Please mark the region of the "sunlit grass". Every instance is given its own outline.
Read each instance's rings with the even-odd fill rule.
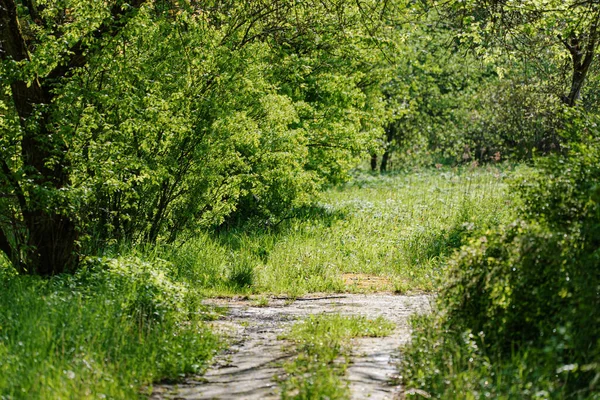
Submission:
[[[28,277],[2,277],[0,295],[0,399],[61,399],[136,398],[148,393],[150,383],[166,378],[178,379],[185,373],[201,372],[219,346],[218,340],[203,323],[207,316],[202,309],[194,306],[193,297],[177,298],[181,293],[161,271],[150,266],[138,273],[133,266],[127,265],[128,271],[106,270],[83,271],[74,277],[64,276],[46,280]],[[182,306],[185,310],[177,310],[176,305]]]
[[[337,315],[320,314],[311,316],[293,326],[290,332],[282,337],[293,342],[296,354],[292,360],[284,364],[285,376],[280,383],[282,399],[350,399],[350,394],[348,386],[343,377],[348,366],[350,349],[349,339],[360,337],[378,337],[390,335],[394,328],[394,324],[381,317],[370,319],[363,316],[357,317],[348,317]]]
[[[405,293],[435,290],[443,269],[443,261],[472,234],[509,219],[514,207],[514,200],[507,191],[506,179],[507,171],[491,167],[471,169],[435,170],[379,176],[361,173],[347,185],[327,191],[314,207],[298,211],[295,217],[284,221],[274,229],[233,229],[214,236],[205,234],[187,242],[171,255],[183,274],[192,274],[208,295],[274,293],[294,296],[309,292],[344,292],[391,291]],[[381,277],[374,286],[349,284],[345,274],[357,274],[358,278]]]

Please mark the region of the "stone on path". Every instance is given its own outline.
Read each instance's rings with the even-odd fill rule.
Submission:
[[[382,316],[396,324],[396,330],[387,338],[358,338],[353,340],[352,360],[346,375],[353,399],[394,399],[398,388],[392,383],[397,373],[398,348],[410,340],[409,316],[416,313],[424,313],[430,311],[430,297],[425,295],[413,296],[400,296],[389,294],[342,294],[303,297],[291,302],[281,299],[270,299],[268,306],[257,306],[250,301],[241,301],[233,299],[211,299],[205,303],[228,307],[228,314],[220,320],[213,323],[215,329],[230,338],[231,343],[227,351],[219,355],[204,376],[188,379],[182,383],[171,385],[155,385],[151,400],[170,399],[223,399],[266,400],[279,398],[278,386],[275,378],[284,374],[280,364],[293,355],[285,352],[285,342],[278,340],[278,336],[288,331],[293,323],[312,314],[329,313],[338,313],[342,315],[362,315],[372,318]]]

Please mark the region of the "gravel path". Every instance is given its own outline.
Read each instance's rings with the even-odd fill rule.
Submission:
[[[395,323],[397,327],[391,336],[383,338],[354,338],[351,364],[346,372],[353,399],[394,399],[397,389],[390,382],[396,374],[397,349],[411,338],[408,319],[411,314],[428,312],[430,308],[430,297],[425,295],[415,296],[400,296],[388,294],[359,295],[355,294],[338,295],[315,295],[297,299],[292,302],[282,299],[270,299],[267,306],[257,307],[255,302],[226,299],[211,299],[205,303],[228,307],[229,311],[225,317],[212,323],[215,329],[230,338],[231,343],[227,351],[217,356],[214,363],[204,376],[191,378],[177,385],[156,385],[151,399],[249,399],[279,399],[278,386],[274,379],[284,373],[280,367],[281,362],[292,356],[286,350],[285,343],[276,337],[287,331],[294,322],[311,314],[328,313],[338,313],[344,315],[364,315],[372,318],[380,315]]]

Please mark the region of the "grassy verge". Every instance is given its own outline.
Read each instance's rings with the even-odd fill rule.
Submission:
[[[280,382],[282,399],[350,399],[350,393],[346,382],[344,382],[343,377],[349,362],[349,339],[357,337],[379,337],[389,335],[394,328],[393,324],[381,317],[374,319],[369,319],[365,317],[348,317],[322,314],[312,316],[293,326],[292,331],[283,338],[292,341],[295,345],[297,356],[283,366],[287,377]]]
[[[143,388],[155,381],[167,378],[176,379],[185,373],[200,372],[219,345],[218,340],[203,324],[208,315],[196,307],[195,294],[182,282],[176,283],[170,280],[165,270],[133,259],[112,260],[102,267],[86,269],[74,276],[63,276],[45,280],[27,277],[1,276],[0,305],[0,399],[39,399],[134,398],[141,397],[150,390]]]
[[[567,381],[576,379],[582,373],[594,375],[594,369],[598,370],[598,365],[585,365],[581,371],[581,365],[561,363],[560,349],[549,347],[542,349],[531,346],[514,349],[510,355],[503,355],[498,351],[489,349],[485,342],[486,338],[482,331],[478,334],[467,331],[453,331],[443,327],[435,318],[429,316],[416,318],[413,322],[413,340],[406,350],[401,370],[406,399],[464,399],[468,400],[483,399],[580,399],[600,399],[600,392],[592,393],[592,387],[577,392],[569,391]]]

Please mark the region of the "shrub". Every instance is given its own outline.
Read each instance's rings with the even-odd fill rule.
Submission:
[[[499,396],[536,398],[600,398],[600,316],[597,311],[600,307],[600,144],[596,139],[570,146],[568,155],[537,159],[535,171],[518,179],[513,183],[522,196],[521,217],[512,223],[476,236],[449,261],[449,280],[438,299],[440,314],[426,322],[416,322],[415,342],[410,349],[404,366],[406,385],[431,391],[435,396],[449,395],[448,389],[463,391],[480,378],[492,384],[480,393],[495,391]],[[427,365],[447,378],[447,384],[443,384],[425,369]],[[470,348],[479,349],[464,362],[465,355],[471,354]],[[461,374],[464,382],[459,385],[456,374]],[[468,372],[461,372],[461,366],[468,367]],[[426,333],[433,328],[437,333]]]

